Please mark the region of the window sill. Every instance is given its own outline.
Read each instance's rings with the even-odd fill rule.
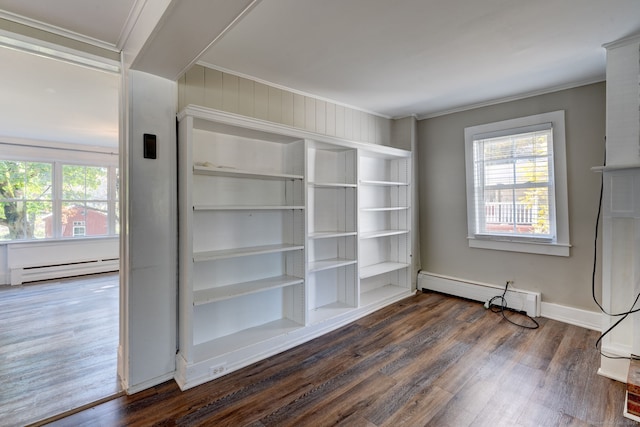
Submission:
[[[499,240],[479,239],[469,237],[469,247],[474,248],[507,251],[525,253],[568,257],[570,254],[570,244],[554,243],[545,243],[523,242],[505,241]]]
[[[119,235],[105,235],[103,236],[97,236],[71,237],[36,239],[12,240],[7,240],[0,242],[0,246],[19,245],[48,245],[57,244],[62,245],[74,242],[84,242],[89,243],[93,241],[119,240]]]

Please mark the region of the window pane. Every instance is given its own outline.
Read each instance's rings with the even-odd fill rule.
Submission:
[[[511,158],[513,156],[512,151],[513,146],[510,137],[505,138],[504,137],[500,138],[496,138],[478,141],[484,145],[483,147],[484,161],[488,161],[495,160]]]
[[[53,236],[48,233],[52,216],[52,202],[28,201],[30,202],[6,202],[0,204],[2,211],[0,214],[0,222],[3,224],[0,227],[0,240],[41,239]]]
[[[549,200],[547,187],[531,188],[520,189],[516,191],[500,189],[496,190],[484,190],[484,222],[479,223],[479,233],[513,234],[529,234],[537,236],[549,235],[550,231]]]
[[[0,240],[26,239],[26,226],[25,207],[24,202],[4,202],[0,204]]]
[[[516,181],[518,184],[531,183],[548,183],[549,179],[548,158],[544,157],[542,158],[537,158],[522,160],[518,160],[516,163]]]
[[[25,177],[26,185],[25,198],[32,200],[51,200],[52,196],[52,164],[48,163],[40,163],[30,162],[25,164]]]
[[[484,170],[484,186],[509,185],[513,185],[514,181],[514,163],[511,161],[503,161],[499,163],[493,163],[485,165]]]
[[[62,196],[64,200],[107,200],[108,196],[108,168],[104,167],[96,167],[72,165],[63,165],[63,192]]]
[[[61,237],[74,237],[74,226],[76,227],[86,224],[86,215],[84,203],[75,203],[70,202],[62,204],[61,215]]]
[[[550,154],[548,149],[550,140],[551,142],[552,134],[550,130],[545,132],[540,132],[536,133],[534,145],[534,153],[537,155],[541,155],[546,156]]]
[[[62,198],[65,200],[82,200],[86,199],[85,171],[86,167],[84,166],[70,165],[63,165],[62,170],[63,181],[62,186]]]
[[[550,215],[549,192],[547,187],[530,188],[523,190],[521,195],[518,199],[518,203],[523,205],[530,213],[530,229],[529,233],[536,235],[547,235],[551,232],[550,227]]]
[[[86,236],[93,236],[106,235],[108,232],[108,203],[100,203],[94,202],[92,203],[87,203],[86,212]]]
[[[108,232],[108,215],[107,211],[108,203],[103,203],[69,203],[64,203],[62,209],[62,237],[68,237],[95,236],[106,235]]]
[[[10,161],[0,161],[0,198],[6,202],[1,203],[0,224],[0,240],[28,239],[52,237],[46,232],[45,218],[52,215],[52,163],[46,163]]]
[[[105,167],[86,167],[86,200],[108,200],[108,169]]]
[[[27,223],[28,227],[27,232],[27,237],[30,238],[41,239],[53,237],[52,226],[52,202],[30,201],[26,203],[27,209]]]
[[[517,218],[520,207],[514,201],[513,190],[495,189],[497,190],[485,190],[484,195],[484,224],[480,224],[480,233],[498,233],[503,234],[516,232]]]
[[[0,196],[1,200],[8,200],[23,199],[24,195],[25,179],[25,165],[23,162],[9,161],[0,161]]]
[[[514,151],[516,156],[532,156],[534,153],[534,134],[525,134],[513,137],[514,145]]]

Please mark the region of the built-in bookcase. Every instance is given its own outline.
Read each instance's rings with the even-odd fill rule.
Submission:
[[[410,265],[410,153],[403,150],[339,140],[190,105],[179,114],[179,346],[175,380],[184,390],[323,334],[411,294]]]
[[[374,304],[382,298],[405,293],[411,286],[411,250],[410,229],[411,219],[410,176],[410,159],[387,154],[371,153],[361,150],[359,160],[359,254],[360,306]]]
[[[304,140],[228,126],[186,115],[180,124],[180,282],[180,356],[185,366],[193,366],[218,356],[231,355],[234,351],[303,327],[306,322],[305,297],[305,176],[304,172],[305,144]]]
[[[357,155],[356,150],[333,145],[309,141],[307,152],[308,193],[307,202],[308,228],[308,244],[307,248],[308,264],[308,298],[309,322],[313,324],[344,313],[358,307],[357,246],[357,183],[356,177]]]

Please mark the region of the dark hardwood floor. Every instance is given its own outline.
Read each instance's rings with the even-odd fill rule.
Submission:
[[[119,279],[117,274],[101,274],[57,281],[52,281],[16,286],[0,286],[0,426],[22,426],[99,400],[119,392],[117,370]]]
[[[547,319],[540,319],[540,329],[525,331],[483,308],[482,304],[436,294],[418,294],[310,342],[183,393],[172,380],[134,395],[118,398],[54,422],[55,426],[305,426],[561,426],[630,426],[636,424],[622,416],[625,385],[598,375],[599,356],[593,345],[599,333]]]

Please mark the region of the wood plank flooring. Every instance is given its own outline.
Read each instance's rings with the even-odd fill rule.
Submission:
[[[625,385],[598,375],[599,356],[593,345],[599,333],[547,319],[540,319],[540,329],[524,330],[505,321],[499,316],[484,309],[482,304],[436,294],[418,294],[310,342],[213,381],[183,392],[171,381],[134,395],[121,397],[55,422],[54,426],[301,426],[553,426],[630,426],[636,424],[622,416]]]
[[[0,426],[22,426],[88,404],[119,392],[117,370],[119,279],[117,274],[106,274],[17,286],[0,286]]]

